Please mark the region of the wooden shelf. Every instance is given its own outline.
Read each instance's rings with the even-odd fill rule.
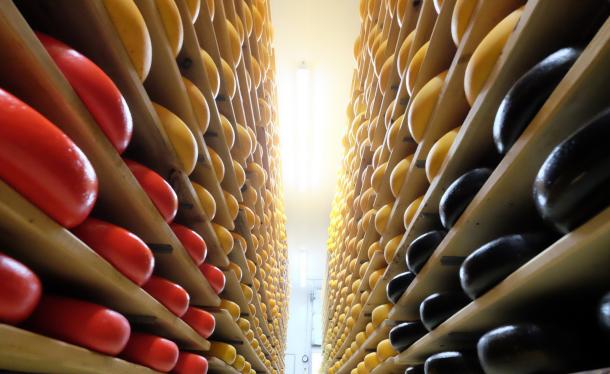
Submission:
[[[610,274],[603,271],[592,271],[592,269],[605,269],[610,263],[610,250],[607,245],[610,240],[610,209],[606,209],[587,223],[563,237],[482,296],[468,305],[399,355],[396,361],[402,364],[415,364],[423,362],[429,355],[442,351],[463,348],[466,341],[463,336],[477,337],[489,330],[510,322],[520,317],[526,318],[532,307],[551,295],[564,295],[580,291],[587,292],[594,290],[604,291],[610,279]]]
[[[157,372],[139,365],[133,364],[120,359],[104,355],[76,346],[33,333],[11,326],[0,324],[0,335],[4,338],[0,339],[0,369],[22,372],[43,373],[53,372],[71,374],[96,374],[101,372],[112,373],[139,374],[152,374]]]
[[[239,374],[241,373],[231,366],[227,364],[221,360],[215,357],[207,357],[208,365],[208,372],[212,373],[225,374]]]
[[[378,344],[383,340],[387,338],[389,332],[394,325],[394,322],[386,319],[365,341],[361,347],[359,347],[358,351],[353,353],[351,357],[345,363],[337,372],[339,374],[349,374],[353,368],[355,368],[358,364],[364,360],[364,358],[368,353],[375,352]]]
[[[232,270],[228,270],[224,272],[226,279],[225,287],[223,291],[220,296],[225,299],[232,301],[239,305],[242,315],[249,316],[248,305],[240,285],[240,283],[235,274]]]
[[[243,355],[256,371],[266,371],[265,366],[258,356],[241,330],[228,312],[222,309],[212,312],[216,320],[216,328],[210,340],[216,340],[225,342],[234,346],[239,354]]]
[[[406,365],[401,364],[396,361],[396,357],[390,357],[371,371],[371,374],[394,374],[403,373]]]
[[[95,168],[99,181],[99,196],[97,204],[97,212],[104,218],[133,232],[152,246],[167,249],[156,253],[156,269],[159,274],[182,285],[191,295],[192,300],[202,305],[218,305],[218,298],[173,233],[105,137],[84,106],[12,3],[8,2],[0,5],[0,16],[3,20],[0,32],[0,45],[8,50],[16,50],[11,59],[5,59],[0,65],[0,82],[3,87],[29,104],[61,128],[85,153]],[[29,77],[29,79],[15,79],[15,77]]]

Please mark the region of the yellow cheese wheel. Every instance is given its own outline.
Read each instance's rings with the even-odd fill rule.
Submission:
[[[410,51],[415,35],[415,30],[413,30],[404,40],[401,45],[399,52],[397,64],[398,73],[401,79],[403,78],[407,68],[408,59]]]
[[[351,315],[356,321],[360,315],[360,314],[362,311],[362,304],[358,303],[356,303],[351,309]]]
[[[257,40],[260,40],[262,36],[264,29],[264,19],[261,13],[259,8],[255,6],[253,6],[251,10],[253,17],[254,25],[254,32]]]
[[[224,164],[221,158],[212,148],[208,148],[208,151],[210,156],[210,160],[216,177],[219,183],[223,181],[225,173],[225,169]]]
[[[265,100],[261,98],[260,97],[258,101],[259,103],[259,108],[261,120],[260,125],[262,126],[266,126],[270,123],[271,119],[271,107],[269,103]]]
[[[373,311],[371,316],[373,327],[376,328],[380,326],[382,322],[386,320],[388,317],[389,312],[392,310],[393,305],[391,304],[384,304],[377,306]]]
[[[174,0],[156,0],[155,3],[162,22],[169,45],[174,57],[176,57],[182,47],[184,36],[184,32],[182,22],[178,8]]]
[[[206,0],[207,7],[210,17],[211,20],[213,21],[215,17],[215,0]]]
[[[369,372],[366,368],[364,364],[364,362],[359,362],[357,366],[357,374],[369,374]]]
[[[223,194],[226,202],[229,213],[230,216],[233,221],[236,219],[239,212],[239,205],[237,200],[232,194],[228,192],[223,190]]]
[[[392,346],[389,339],[385,339],[378,344],[377,349],[377,356],[380,362],[384,362],[385,361],[389,358],[398,355],[398,353]]]
[[[368,250],[367,254],[370,261],[372,259],[375,253],[380,252],[383,250],[379,242],[372,243]]]
[[[210,116],[210,112],[209,107],[206,101],[204,96],[197,86],[194,85],[191,81],[186,78],[182,77],[183,82],[185,86],[191,105],[196,116],[197,122],[202,134],[205,134],[209,126]]]
[[[232,235],[234,239],[234,243],[238,243],[240,248],[244,251],[247,249],[247,244],[245,239],[244,238],[244,237],[237,233],[233,232],[231,232]]]
[[[361,264],[359,269],[359,273],[358,273],[361,278],[364,277],[365,274],[369,264],[369,262],[368,261]]]
[[[240,281],[241,281],[243,274],[242,269],[236,263],[232,262],[230,262],[227,268],[227,270],[233,271],[235,274],[239,282]]]
[[[244,23],[245,31],[248,37],[251,35],[253,28],[253,24],[252,15],[250,9],[245,0],[242,0],[242,8],[244,15]]]
[[[200,49],[200,55],[203,62],[206,73],[207,78],[214,97],[217,97],[220,89],[220,77],[218,69],[212,57],[204,49]]]
[[[475,7],[477,3],[477,0],[457,0],[454,6],[451,22],[451,32],[452,38],[456,46],[459,46],[461,40],[470,22],[471,17]]]
[[[413,154],[406,157],[398,163],[397,163],[392,172],[390,176],[390,183],[391,191],[394,197],[397,198],[403,185],[409,169],[413,158]]]
[[[390,152],[391,153],[394,149],[398,143],[399,139],[398,139],[401,126],[404,120],[404,114],[403,114],[397,118],[391,125],[388,131],[387,140],[387,145]]]
[[[210,348],[207,353],[210,356],[218,358],[230,365],[231,365],[235,362],[237,355],[236,349],[232,346],[226,343],[210,341]]]
[[[195,138],[188,127],[178,116],[159,104],[153,103],[153,106],[174,149],[177,155],[184,172],[189,175],[191,174],[195,167],[198,155],[198,150]]]
[[[244,334],[247,340],[251,342],[254,338],[255,334],[254,336],[254,332],[253,330],[249,330]]]
[[[382,93],[386,93],[391,89],[390,85],[392,77],[392,73],[394,72],[395,59],[395,55],[391,54],[384,63],[379,76],[379,87]]]
[[[216,212],[216,203],[214,198],[209,191],[199,184],[195,182],[191,182],[192,186],[195,191],[196,195],[203,210],[209,220],[213,220],[215,216]]]
[[[413,56],[407,69],[407,90],[409,95],[413,95],[413,92],[415,85],[417,77],[428,50],[429,45],[429,41],[420,47],[420,48]]]
[[[263,187],[265,183],[266,179],[266,174],[263,168],[258,164],[254,162],[251,162],[247,164],[246,173],[254,188],[259,189]]]
[[[375,228],[377,232],[381,235],[385,232],[393,207],[393,202],[385,205],[378,210],[375,217]]]
[[[369,322],[365,327],[365,332],[366,336],[371,336],[374,332],[375,328],[372,323],[373,322]]]
[[[251,365],[252,364],[247,361],[246,361],[243,369],[242,370],[242,374],[251,374],[251,369],[252,371]]]
[[[366,336],[364,332],[359,332],[356,336],[355,341],[359,348],[362,344],[364,344],[365,340],[366,340]]]
[[[212,222],[212,226],[219,241],[221,247],[224,253],[228,255],[232,251],[234,243],[233,238],[230,232],[226,228],[222,226]]]
[[[240,329],[244,332],[248,331],[250,328],[250,323],[247,319],[241,318],[239,318],[239,319],[237,322]]]
[[[253,55],[251,58],[251,69],[252,79],[255,87],[258,88],[260,85],[262,81],[262,74],[259,62],[258,61]]]
[[[251,230],[253,229],[255,225],[256,220],[255,222],[256,217],[253,211],[248,207],[244,205],[242,205],[242,210],[243,210],[246,223],[248,229]]]
[[[424,196],[422,195],[411,202],[405,211],[403,218],[403,222],[404,224],[405,230],[408,230],[409,226],[414,218],[416,213],[420,206]]]
[[[441,137],[432,147],[429,152],[426,162],[425,168],[428,181],[431,183],[433,179],[437,176],[444,161],[460,129],[460,126],[450,131]]]
[[[424,137],[426,128],[434,110],[444,84],[447,73],[447,71],[444,71],[427,82],[418,92],[414,98],[412,103],[409,108],[407,120],[410,132],[412,137],[418,144],[422,142]]]
[[[371,371],[379,365],[379,361],[377,357],[377,353],[376,352],[372,352],[367,354],[364,358],[364,363],[367,370]]]
[[[359,12],[360,20],[363,21],[367,15],[367,7],[368,5],[367,0],[360,0],[359,5]]]
[[[229,44],[233,60],[234,66],[237,66],[241,60],[241,38],[239,33],[236,27],[227,19],[225,21],[227,33],[229,38]]]
[[[234,361],[233,366],[236,370],[241,371],[245,366],[245,360],[244,356],[240,355],[237,355],[235,362]]]
[[[245,171],[244,170],[240,163],[235,160],[232,160],[234,170],[236,178],[237,186],[240,188],[244,186],[246,179]]]
[[[347,318],[346,322],[346,326],[351,329],[355,324],[355,319],[351,316]]]
[[[476,48],[469,61],[466,68],[464,78],[464,89],[468,103],[472,106],[481,91],[501,54],[505,45],[517,24],[523,11],[522,7],[511,13],[501,21],[487,34]]]
[[[371,178],[371,185],[374,191],[378,194],[381,189],[381,185],[386,172],[388,163],[386,162],[377,167],[374,172]]]
[[[387,264],[391,263],[394,258],[399,245],[402,239],[402,235],[397,235],[387,242],[384,252],[384,257],[386,261]]]
[[[237,131],[236,138],[236,145],[231,150],[231,156],[239,161],[244,162],[247,158],[252,152],[253,145],[252,140],[249,133],[247,128],[237,122],[236,127]]]
[[[229,149],[233,148],[235,141],[235,133],[231,124],[228,118],[221,114],[220,117],[223,134],[225,138],[225,140]]]
[[[152,44],[149,32],[143,17],[133,0],[103,0],[104,6],[121,42],[125,49],[135,71],[142,82],[145,80],[149,73],[152,61]]]
[[[376,50],[375,54],[373,58],[375,73],[378,77],[380,76],[383,65],[385,63],[387,56],[386,58],[387,52],[387,40],[385,40],[380,43],[378,48]]]
[[[369,279],[369,285],[370,289],[374,289],[378,282],[380,280],[384,273],[386,269],[385,268],[381,268],[381,269],[376,270],[370,274]]]
[[[233,70],[229,64],[225,60],[221,58],[222,72],[222,76],[226,91],[226,93],[231,100],[235,96],[236,92],[237,85],[235,76]]]
[[[245,284],[241,283],[240,285],[245,298],[248,303],[252,302],[254,294],[251,288]]]
[[[253,261],[249,259],[247,261],[248,268],[252,276],[254,276],[255,273],[256,275],[257,268],[256,264]]]

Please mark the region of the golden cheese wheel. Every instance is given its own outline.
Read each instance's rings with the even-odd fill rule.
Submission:
[[[242,8],[244,15],[245,30],[249,38],[253,30],[253,23],[252,14],[248,5],[245,0],[242,0]]]
[[[236,349],[232,346],[226,343],[210,341],[210,348],[207,352],[208,355],[219,359],[230,365],[231,365],[235,362],[237,355]]]
[[[197,121],[199,128],[204,135],[209,127],[210,116],[210,112],[209,107],[206,101],[204,96],[197,86],[194,85],[191,81],[184,77],[182,77],[183,82],[185,86],[191,105],[196,116]]]
[[[407,74],[407,90],[409,95],[413,95],[413,93],[417,77],[428,50],[429,45],[429,41],[422,45],[419,49],[414,55],[408,66],[406,76]]]
[[[407,231],[409,227],[414,218],[417,211],[423,200],[424,196],[422,195],[411,202],[405,211],[403,219],[404,227]]]
[[[265,184],[266,180],[266,174],[263,168],[258,164],[254,162],[251,162],[247,164],[246,173],[254,188],[258,189],[262,188]]]
[[[368,368],[367,370],[363,362],[359,362],[357,366],[357,374],[369,374]]]
[[[242,38],[240,36],[239,32],[235,26],[227,19],[225,20],[227,35],[228,33],[229,43],[230,49],[233,60],[233,66],[237,66],[241,60],[242,55],[241,50],[241,42]]]
[[[216,212],[216,204],[215,200],[213,196],[209,191],[199,184],[195,182],[191,182],[193,188],[195,192],[200,204],[202,209],[206,215],[209,220],[213,220],[215,216]]]
[[[162,22],[166,37],[174,57],[176,58],[182,46],[184,38],[184,32],[182,22],[178,8],[176,4],[173,0],[156,0],[155,3]]]
[[[409,169],[413,158],[413,154],[406,157],[398,163],[397,163],[392,172],[390,176],[390,183],[391,191],[394,197],[397,198],[404,183]]]
[[[186,124],[177,116],[166,108],[156,103],[152,104],[170,141],[177,155],[181,165],[184,171],[187,175],[191,174],[195,167],[198,156],[198,150],[195,138]]]
[[[398,353],[392,346],[389,339],[385,339],[378,344],[376,353],[378,358],[380,362],[384,362],[385,361],[389,358],[398,355]]]
[[[451,32],[452,38],[456,46],[459,46],[461,40],[470,22],[473,12],[478,0],[457,0],[454,6],[451,22]]]
[[[243,273],[241,268],[236,263],[232,262],[230,262],[227,269],[234,272],[239,282],[240,281],[242,280]]]
[[[200,54],[206,73],[207,78],[212,92],[213,97],[217,97],[219,93],[220,87],[220,76],[219,71],[212,57],[204,49],[200,49]]]
[[[149,32],[143,17],[138,8],[133,0],[103,0],[104,6],[121,42],[125,49],[135,71],[142,82],[145,80],[149,73],[152,62],[152,44]]]
[[[406,72],[409,54],[412,46],[415,35],[415,30],[413,30],[404,40],[401,45],[398,56],[397,65],[398,73],[401,79],[403,78]]]
[[[523,11],[523,6],[511,13],[494,27],[483,39],[479,44],[472,55],[467,65],[464,76],[464,90],[468,103],[472,106],[488,79],[496,63],[500,56],[505,45],[516,26],[520,18]]]
[[[234,232],[231,232],[232,237],[233,235],[234,243],[238,243],[239,246],[244,252],[247,248],[247,244],[245,238],[239,234]]]
[[[373,322],[369,322],[365,327],[365,333],[367,336],[371,336],[374,332],[375,328],[372,323]]]
[[[394,72],[395,67],[395,55],[391,54],[384,63],[379,76],[379,87],[382,93],[386,93],[391,89],[390,85],[392,77],[392,73]]]
[[[258,61],[253,55],[251,58],[251,72],[253,81],[255,88],[259,87],[262,81],[262,74],[259,62]]]
[[[359,332],[356,336],[356,337],[355,341],[358,347],[362,346],[364,343],[366,339],[366,336],[364,332]]]
[[[359,5],[359,10],[360,20],[363,21],[367,15],[368,0],[360,0]],[[371,1],[373,0],[369,0]]]
[[[240,355],[237,355],[236,359],[233,364],[233,366],[236,370],[241,371],[245,366],[245,360],[244,356]]]
[[[377,232],[381,235],[385,232],[393,207],[394,203],[393,202],[386,204],[377,211],[375,218],[375,228]]]
[[[236,93],[237,84],[234,72],[231,66],[225,60],[221,58],[222,74],[223,81],[225,86],[226,92],[230,99],[233,99]]]
[[[376,352],[372,352],[367,354],[364,358],[364,363],[366,368],[370,371],[371,371],[379,365],[379,361],[377,357],[377,353]]]
[[[352,288],[351,288],[353,293],[355,293],[358,289],[360,285],[361,280],[360,279],[356,279],[352,284]]]
[[[361,278],[364,277],[364,276],[369,265],[369,261],[362,263],[359,269],[359,273],[358,273]]]
[[[346,322],[346,326],[350,329],[355,325],[355,319],[351,316],[347,318]]]
[[[245,284],[241,283],[240,285],[245,298],[246,302],[251,303],[253,299],[254,294],[251,288]]]
[[[376,50],[373,58],[375,74],[379,77],[381,73],[382,68],[386,60],[387,56],[387,40],[385,40],[381,42],[380,43]]]
[[[362,309],[362,304],[358,303],[356,303],[351,309],[351,316],[356,320],[357,320],[361,313],[363,308]]]
[[[429,152],[426,162],[426,175],[430,183],[439,173],[443,163],[448,154],[451,147],[460,129],[460,126],[450,131],[441,137],[432,147]]]
[[[371,178],[371,185],[373,189],[376,193],[379,193],[381,189],[382,182],[386,172],[388,164],[389,163],[385,162],[378,166],[375,170]]]
[[[231,123],[228,118],[221,114],[220,117],[223,134],[226,142],[229,149],[232,149],[234,145],[235,141],[235,133],[231,124]]]
[[[248,331],[250,328],[250,323],[248,320],[243,318],[239,318],[238,323],[239,328],[244,332]]]
[[[373,311],[371,316],[372,320],[373,327],[376,328],[380,326],[382,322],[386,320],[388,317],[389,312],[393,309],[393,305],[388,303],[389,304],[383,304],[376,307]]]
[[[240,163],[235,160],[232,160],[234,172],[236,177],[236,181],[238,188],[242,188],[244,186],[246,179],[245,171],[244,170]]]
[[[383,275],[386,269],[385,268],[381,268],[372,272],[369,277],[369,286],[371,290],[374,289],[377,284]]]
[[[226,310],[232,317],[236,322],[239,320],[241,312],[239,305],[232,301],[224,299],[221,299],[221,301],[219,307],[222,309]]]
[[[397,235],[391,239],[387,242],[384,250],[384,256],[386,263],[390,264],[393,260],[395,256],[398,249],[398,247],[402,239],[403,235]]]
[[[375,253],[380,252],[383,250],[379,242],[375,242],[369,247],[367,255],[370,261],[373,257]]]
[[[210,156],[210,160],[216,177],[219,183],[221,183],[224,179],[225,173],[225,169],[224,164],[221,158],[212,148],[208,148],[208,151]]]
[[[409,129],[412,137],[418,144],[422,142],[425,134],[425,131],[431,118],[437,103],[439,97],[445,82],[447,71],[444,71],[427,82],[418,92],[414,98],[412,103],[409,108],[407,117]]]
[[[232,194],[228,192],[223,190],[223,193],[232,222],[236,219],[239,212],[239,205],[237,200]]]
[[[216,223],[212,222],[212,226],[219,241],[221,247],[224,253],[228,255],[232,251],[234,243],[233,237],[229,231],[224,227]]]
[[[236,146],[231,149],[231,155],[239,161],[244,162],[249,156],[252,152],[253,146],[252,140],[249,132],[247,128],[237,122],[236,127],[237,131],[236,138]]]
[[[251,10],[253,16],[253,20],[254,32],[257,40],[260,40],[262,36],[264,29],[264,19],[259,9],[255,6],[253,6]]]

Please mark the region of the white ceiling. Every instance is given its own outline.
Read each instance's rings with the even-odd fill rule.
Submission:
[[[282,154],[285,176],[293,171],[297,174],[305,173],[300,167],[291,166],[290,157],[297,152],[313,162],[314,174],[307,174],[307,182],[317,178],[317,185],[308,187],[304,192],[288,181],[284,182],[287,220],[288,243],[293,265],[303,256],[294,255],[294,251],[306,250],[308,260],[307,279],[322,279],[324,271],[324,258],[330,210],[341,153],[340,136],[346,125],[346,106],[348,102],[352,73],[355,66],[352,52],[354,41],[359,31],[358,0],[272,0],[271,5],[278,73],[280,126],[285,130],[298,122],[291,105],[295,100],[295,79],[297,70],[303,61],[309,69],[312,101],[311,123],[293,127],[291,131],[306,131],[315,132],[313,140],[299,135],[298,142],[306,142],[306,148],[299,150],[297,144],[291,144]],[[299,275],[292,271],[292,279]],[[284,145],[289,144],[284,137]]]

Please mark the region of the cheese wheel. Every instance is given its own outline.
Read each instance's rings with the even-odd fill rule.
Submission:
[[[378,344],[376,352],[378,358],[380,362],[384,362],[385,361],[389,358],[398,355],[398,353],[392,346],[389,339],[385,339]]]
[[[469,61],[466,68],[464,78],[464,90],[468,103],[472,106],[488,79],[505,45],[516,26],[520,18],[523,11],[523,6],[511,13],[501,21],[487,34],[476,48]]]
[[[209,220],[213,220],[215,216],[216,212],[216,203],[214,198],[209,191],[199,184],[195,182],[190,182],[195,192],[201,206],[201,207]]]
[[[413,153],[396,164],[390,176],[390,183],[391,191],[394,197],[397,198],[403,185],[411,164],[413,157]]]
[[[174,58],[177,56],[182,46],[184,38],[184,32],[182,22],[178,8],[174,0],[156,0],[155,3],[162,22],[165,34]]]
[[[246,179],[245,171],[244,170],[240,163],[235,160],[232,160],[236,181],[238,188],[242,188],[244,186]]]
[[[381,73],[382,67],[386,60],[387,44],[387,40],[381,42],[379,46],[376,50],[373,59],[375,74],[379,77]]]
[[[233,237],[229,231],[224,227],[216,223],[212,222],[212,226],[219,241],[221,247],[224,253],[228,255],[232,251],[234,243]]]
[[[254,162],[249,162],[246,169],[246,174],[247,174],[254,188],[261,189],[264,185],[266,181],[266,174],[263,168],[258,164]]]
[[[174,149],[177,155],[184,172],[189,175],[191,174],[195,167],[198,156],[198,150],[195,138],[188,127],[178,116],[159,104],[153,103],[153,106]]]
[[[474,9],[477,4],[477,0],[457,0],[454,6],[451,22],[451,32],[452,38],[456,46],[459,46],[461,40],[470,22]]]
[[[253,23],[252,14],[248,5],[245,0],[242,0],[242,8],[244,15],[245,30],[249,38],[253,30]]]
[[[427,82],[418,92],[414,98],[412,103],[409,108],[407,117],[409,129],[412,137],[418,144],[422,142],[425,134],[426,129],[436,105],[444,84],[447,73],[447,71],[444,71]]]
[[[388,317],[389,312],[392,310],[393,306],[392,304],[382,304],[373,309],[372,315],[371,315],[373,327],[376,328],[380,326],[382,322],[386,320]]]
[[[229,44],[233,61],[233,66],[237,66],[241,60],[241,39],[240,34],[234,25],[227,19],[225,19],[226,29],[229,39]]]
[[[402,235],[397,235],[387,242],[387,243],[384,250],[384,256],[386,263],[390,264],[393,260],[395,256],[398,246],[402,239]]]
[[[237,321],[238,325],[243,332],[248,331],[250,328],[250,323],[247,319],[241,318]]]
[[[366,339],[366,336],[364,332],[359,332],[356,336],[355,340],[358,347],[362,346],[364,343]]]
[[[222,309],[226,310],[232,317],[236,322],[239,320],[241,312],[239,305],[232,301],[224,299],[221,299],[221,301],[219,307]]]
[[[364,363],[367,370],[371,371],[376,368],[379,364],[379,361],[377,357],[377,353],[376,352],[372,352],[367,354],[364,358]]]
[[[381,185],[387,169],[388,163],[386,162],[378,166],[375,170],[371,178],[371,185],[374,191],[378,194],[381,189]]]
[[[253,145],[252,140],[247,128],[237,122],[236,127],[237,131],[236,136],[236,145],[231,149],[231,153],[232,157],[242,162],[246,160],[253,151]]]
[[[357,374],[369,374],[369,372],[366,368],[364,364],[364,362],[359,362],[357,366]]]
[[[200,54],[206,73],[207,78],[212,92],[213,97],[217,97],[220,89],[220,76],[219,71],[212,57],[204,49],[200,49]]]
[[[228,118],[221,114],[220,117],[221,126],[222,128],[224,137],[227,145],[229,149],[232,149],[235,143],[235,133],[231,124],[231,123]]]
[[[252,77],[255,88],[259,87],[262,81],[262,73],[257,59],[253,56],[251,58],[251,70],[250,75],[251,73]]]
[[[403,78],[406,73],[407,66],[409,54],[410,52],[415,35],[415,30],[413,30],[404,40],[401,45],[398,56],[397,65],[398,73],[401,79]]]
[[[377,284],[383,275],[386,269],[382,268],[382,269],[375,270],[369,277],[369,286],[371,290],[374,289]]]
[[[379,87],[382,93],[386,93],[391,89],[390,85],[392,76],[392,72],[394,71],[395,55],[391,54],[384,63],[379,76]]]
[[[184,77],[182,77],[183,82],[185,86],[191,105],[196,116],[197,121],[199,128],[204,135],[209,127],[210,115],[210,110],[204,96],[197,86],[194,85],[191,81]]]
[[[224,180],[225,172],[225,167],[223,162],[221,158],[216,151],[215,152],[212,148],[208,147],[208,151],[210,156],[210,160],[216,177],[219,183],[220,183]]]
[[[460,126],[450,131],[441,137],[432,147],[429,152],[426,162],[425,168],[428,181],[431,183],[433,179],[437,176],[446,157],[460,129]]]
[[[231,365],[235,362],[237,355],[236,349],[232,346],[228,344],[220,342],[216,342],[212,341],[210,344],[210,348],[207,352],[208,355],[219,359],[230,365]]]
[[[149,32],[143,17],[133,0],[103,0],[104,6],[135,71],[142,82],[145,80],[149,73],[152,62],[152,44]]]
[[[236,263],[232,262],[230,262],[226,270],[229,270],[234,272],[238,281],[241,281],[242,279],[243,273],[241,268]]]
[[[233,366],[236,370],[241,371],[242,371],[245,366],[245,360],[244,356],[238,354],[234,363],[233,362]]]
[[[240,285],[245,298],[248,303],[252,302],[254,294],[251,288],[243,283]]]
[[[424,196],[422,195],[411,202],[405,211],[403,218],[403,221],[405,229],[407,231],[413,219],[423,200]]]
[[[391,153],[394,149],[398,143],[399,139],[398,138],[400,129],[402,124],[404,120],[404,114],[402,114],[393,122],[388,131],[386,143],[387,143],[387,146]]]
[[[372,259],[375,253],[380,252],[383,250],[379,242],[372,243],[368,250],[367,254],[370,261]]]
[[[385,205],[377,211],[375,218],[375,228],[377,232],[381,235],[385,232],[393,207],[393,202]]]
[[[406,72],[407,78],[407,90],[409,95],[413,95],[413,92],[418,74],[425,58],[429,45],[429,41],[422,45],[419,49],[413,56],[412,60],[411,60]]]
[[[223,82],[225,86],[226,92],[230,99],[233,99],[236,93],[237,85],[236,79],[232,67],[225,60],[221,58],[221,64],[222,76]]]
[[[230,193],[226,191],[223,190],[223,194],[232,222],[236,219],[239,212],[239,205],[236,198]]]

